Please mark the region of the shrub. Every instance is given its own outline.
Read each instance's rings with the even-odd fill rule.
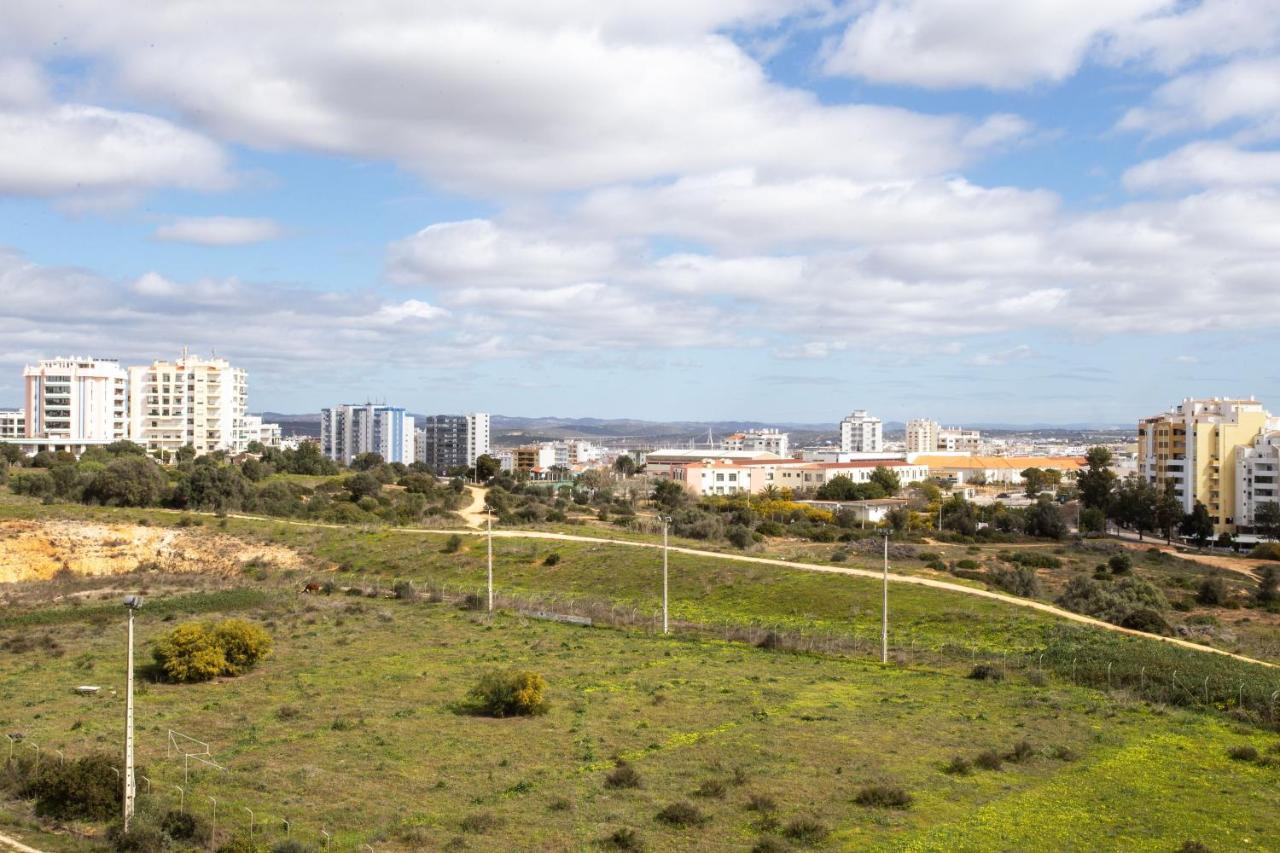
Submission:
[[[1012,562],[1035,568],[1057,569],[1062,567],[1062,561],[1055,556],[1039,551],[1024,551],[1020,552],[1005,552],[1002,556]]]
[[[684,801],[677,801],[666,806],[657,813],[656,819],[671,826],[680,827],[686,827],[700,825],[708,819],[696,806]]]
[[[1025,738],[1016,743],[1009,752],[1004,755],[1004,759],[1012,763],[1021,763],[1030,759],[1035,753],[1034,748]]]
[[[120,811],[119,792],[116,773],[112,768],[115,758],[103,753],[98,753],[64,763],[47,763],[24,793],[36,799],[35,811],[38,816],[64,820],[108,820]]]
[[[543,566],[554,566],[560,563],[561,559],[561,554],[554,552],[552,552],[545,557],[543,561]]]
[[[944,772],[952,775],[965,776],[972,774],[973,770],[973,765],[970,760],[962,756],[955,756],[951,760],[944,768]]]
[[[976,570],[981,567],[979,562],[971,559],[962,559],[956,562],[956,566],[961,569],[968,570]]]
[[[625,851],[640,851],[644,849],[644,845],[642,839],[634,829],[627,827],[621,827],[600,841],[600,845],[606,849]]]
[[[726,533],[726,537],[731,544],[740,549],[745,549],[754,543],[754,538],[751,529],[743,525],[736,524],[730,526]]]
[[[511,669],[503,671],[491,671],[484,674],[470,691],[468,695],[472,712],[488,716],[499,717],[537,715],[545,713],[549,706],[545,697],[546,681],[541,675],[532,672]]]
[[[791,848],[783,842],[773,837],[765,837],[758,840],[756,844],[751,848],[751,853],[787,853]]]
[[[974,666],[967,677],[974,680],[979,680],[994,681],[998,682],[1003,680],[1005,675],[1003,670],[998,665],[983,663]]]
[[[726,792],[727,788],[726,784],[722,781],[717,779],[708,779],[703,782],[695,792],[696,796],[707,798],[723,798]]]
[[[1080,755],[1073,749],[1064,745],[1059,745],[1051,748],[1050,755],[1056,760],[1067,762],[1077,761]]]
[[[1218,577],[1207,577],[1201,581],[1197,590],[1196,599],[1197,603],[1208,606],[1220,606],[1226,603],[1228,593],[1224,581]]]
[[[393,590],[396,599],[400,600],[411,601],[416,600],[418,596],[417,592],[412,582],[406,580],[402,580],[395,583]]]
[[[1133,560],[1129,554],[1123,552],[1112,555],[1109,559],[1107,565],[1112,575],[1126,575],[1130,573],[1133,567]]]
[[[462,819],[460,826],[463,832],[478,834],[483,834],[499,827],[503,822],[501,818],[489,812],[481,812],[468,815]]]
[[[1187,840],[1179,847],[1177,853],[1212,853],[1211,848],[1201,842],[1194,840]]]
[[[210,836],[210,827],[203,819],[189,812],[170,810],[162,818],[160,828],[169,838],[179,841],[188,841],[204,844]]]
[[[1113,581],[1103,582],[1078,574],[1070,580],[1056,603],[1072,611],[1099,618],[1117,625],[1123,625],[1127,616],[1142,608],[1160,614],[1168,609],[1168,603],[1163,594],[1150,583],[1135,576],[1125,576]]]
[[[116,853],[162,853],[169,848],[168,840],[161,830],[140,820],[136,820],[125,834],[120,824],[114,824],[108,829],[107,838]]]
[[[479,611],[487,609],[487,598],[484,594],[478,593],[468,593],[463,597],[462,609],[472,611]]]
[[[311,847],[295,839],[287,839],[277,842],[271,846],[270,853],[310,853]]]
[[[772,797],[766,794],[752,793],[748,798],[745,804],[747,810],[767,813],[776,810],[776,802]]]
[[[901,787],[883,784],[870,784],[860,789],[854,798],[854,802],[859,805],[870,807],[905,809],[911,805],[912,797]]]
[[[1023,597],[1037,597],[1042,593],[1039,579],[1034,568],[1024,565],[1010,566],[997,566],[991,569],[988,574],[988,578],[993,585],[1006,592]]]
[[[444,553],[457,553],[461,548],[463,540],[460,534],[452,534],[447,538],[443,549]]]
[[[640,774],[628,763],[621,761],[605,778],[605,787],[612,789],[627,789],[640,787],[641,783]]]
[[[998,771],[1003,769],[1003,760],[1000,754],[994,750],[990,749],[981,752],[974,758],[974,765],[979,768],[986,770]]]
[[[817,844],[827,837],[830,831],[828,827],[816,818],[811,816],[800,816],[789,822],[783,830],[783,835],[802,844]]]
[[[169,680],[177,682],[205,681],[218,676],[236,676],[251,668],[271,651],[271,636],[260,626],[240,619],[228,619],[216,624],[204,623],[184,623],[156,640],[153,650],[154,659]]]
[[[1268,542],[1256,545],[1250,552],[1250,556],[1256,559],[1276,560],[1280,562],[1280,542]]]
[[[1260,754],[1258,750],[1252,745],[1239,745],[1228,748],[1227,753],[1230,758],[1237,761],[1257,761]]]

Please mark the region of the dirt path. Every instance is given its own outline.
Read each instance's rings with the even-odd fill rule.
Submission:
[[[474,485],[467,485],[466,487],[472,498],[471,504],[457,512],[469,527],[479,529],[484,527],[486,520],[485,505],[487,493],[487,489]]]
[[[1034,600],[924,577],[889,573],[889,581],[896,584],[910,584],[999,601],[1011,605],[1050,614],[1062,619],[1117,633],[1156,640],[1197,652],[1215,654],[1271,668],[1280,668],[1279,665],[1180,639],[1151,634],[1122,627]],[[877,571],[764,558],[672,546],[670,552],[713,559],[773,566],[797,570],[879,579],[883,576]],[[494,530],[491,534],[496,538],[537,539],[642,548],[657,550],[662,548],[661,544],[535,531]],[[395,528],[400,532],[415,534],[440,534],[485,535],[484,531],[419,528]],[[248,515],[234,515],[247,520],[264,520],[295,525],[343,530],[343,525],[298,521],[292,521]]]
[[[1146,550],[1153,547],[1162,552],[1181,559],[1207,566],[1237,573],[1256,580],[1256,571],[1266,564],[1276,565],[1270,561],[1258,560],[1240,557],[1229,557],[1217,555],[1186,553],[1167,545],[1147,542],[1141,545],[1126,541],[1126,546],[1134,550]]]
[[[20,853],[42,853],[44,852],[24,844],[15,839],[0,833],[0,846],[6,847]]]

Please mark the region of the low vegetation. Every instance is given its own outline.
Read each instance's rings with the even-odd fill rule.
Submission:
[[[465,709],[474,714],[495,717],[530,716],[545,714],[550,706],[545,695],[547,687],[545,679],[537,673],[515,669],[495,670],[484,673],[470,691]]]
[[[153,655],[157,665],[167,679],[176,682],[200,682],[222,676],[235,677],[251,668],[271,652],[271,637],[261,626],[239,619],[228,619],[217,623],[195,622],[183,624],[157,639],[153,648]]]

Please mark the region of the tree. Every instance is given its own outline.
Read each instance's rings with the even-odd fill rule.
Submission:
[[[1258,570],[1259,586],[1256,599],[1259,604],[1269,607],[1280,600],[1280,569],[1272,565],[1265,565]]]
[[[179,448],[176,453],[176,462],[180,465],[194,461],[196,455],[196,451],[193,445],[188,444]]]
[[[1193,539],[1198,547],[1204,547],[1212,536],[1214,527],[1213,521],[1206,506],[1202,502],[1197,501],[1191,513],[1184,516],[1180,526],[1180,534]]]
[[[477,479],[485,483],[497,475],[501,470],[501,465],[495,458],[488,454],[482,454],[476,460],[475,466]]]
[[[1136,530],[1141,538],[1145,532],[1154,530],[1156,526],[1156,511],[1158,497],[1154,487],[1144,479],[1135,475],[1129,475],[1115,490],[1110,505],[1111,518],[1118,524]]]
[[[687,502],[687,493],[681,484],[671,479],[661,479],[655,485],[652,500],[661,507],[672,511]]]
[[[1106,515],[1102,510],[1096,507],[1088,507],[1081,511],[1080,516],[1079,527],[1082,533],[1092,533],[1099,534],[1105,532],[1106,526]]]
[[[973,536],[977,531],[977,516],[972,504],[966,501],[962,495],[957,493],[944,503],[942,509],[942,527],[946,530],[954,531],[966,536]]]
[[[1087,467],[1077,475],[1077,485],[1084,508],[1097,508],[1105,513],[1109,511],[1117,477],[1111,467],[1113,460],[1111,452],[1106,447],[1096,446],[1089,449],[1086,455]]]
[[[1035,504],[1026,510],[1024,521],[1024,529],[1027,534],[1039,537],[1057,539],[1063,538],[1069,530],[1059,507],[1048,495],[1042,495]]]
[[[910,510],[905,507],[896,507],[886,512],[885,521],[895,533],[902,533],[909,527],[913,516]]]
[[[20,464],[24,460],[25,456],[20,447],[15,444],[0,444],[0,462],[10,465]]]
[[[354,470],[359,471],[368,471],[372,469],[377,468],[385,464],[384,458],[381,454],[374,452],[367,452],[356,455],[349,466]]]
[[[1280,538],[1280,502],[1272,501],[1261,504],[1255,512],[1254,520],[1256,529],[1259,535],[1275,540]]]
[[[898,473],[884,466],[877,466],[870,475],[869,482],[879,486],[884,492],[886,496],[894,496],[901,490],[901,482]]]
[[[1166,540],[1171,539],[1173,530],[1180,522],[1183,516],[1182,505],[1175,492],[1173,482],[1166,482],[1165,487],[1156,504],[1155,511],[1155,521],[1157,529],[1164,533]]]
[[[367,470],[350,476],[344,484],[353,501],[358,501],[362,498],[367,497],[376,498],[381,492],[382,484],[380,480]]]
[[[634,475],[636,468],[635,459],[629,454],[621,454],[615,459],[613,467],[616,473],[623,477],[629,477]]]
[[[147,457],[127,456],[113,461],[103,470],[94,475],[84,493],[84,500],[110,506],[122,506],[145,507],[160,504],[169,487],[168,478],[157,463]]]
[[[173,503],[179,508],[220,511],[241,509],[251,502],[254,491],[251,483],[235,466],[222,466],[202,461],[192,466],[177,484],[173,492]]]
[[[1045,472],[1041,469],[1037,467],[1028,467],[1021,472],[1024,481],[1026,493],[1028,497],[1035,498],[1044,488],[1046,483]]]

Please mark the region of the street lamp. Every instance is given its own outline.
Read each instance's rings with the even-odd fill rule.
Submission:
[[[136,612],[143,604],[142,596],[130,595],[125,597],[123,603],[128,611],[127,649],[125,743],[123,790],[123,830],[128,833],[129,823],[134,813],[136,790],[134,766],[134,712],[133,699],[134,661],[133,657],[134,617]]]
[[[888,660],[888,547],[890,531],[886,530],[884,541],[883,580],[882,625],[882,663],[887,664]]]
[[[492,614],[494,607],[493,576],[493,548],[492,525],[492,509],[487,506],[487,604],[488,612]]]
[[[669,634],[668,586],[668,528],[673,517],[660,515],[658,519],[663,525],[663,576],[662,599],[663,625],[663,634]]]

